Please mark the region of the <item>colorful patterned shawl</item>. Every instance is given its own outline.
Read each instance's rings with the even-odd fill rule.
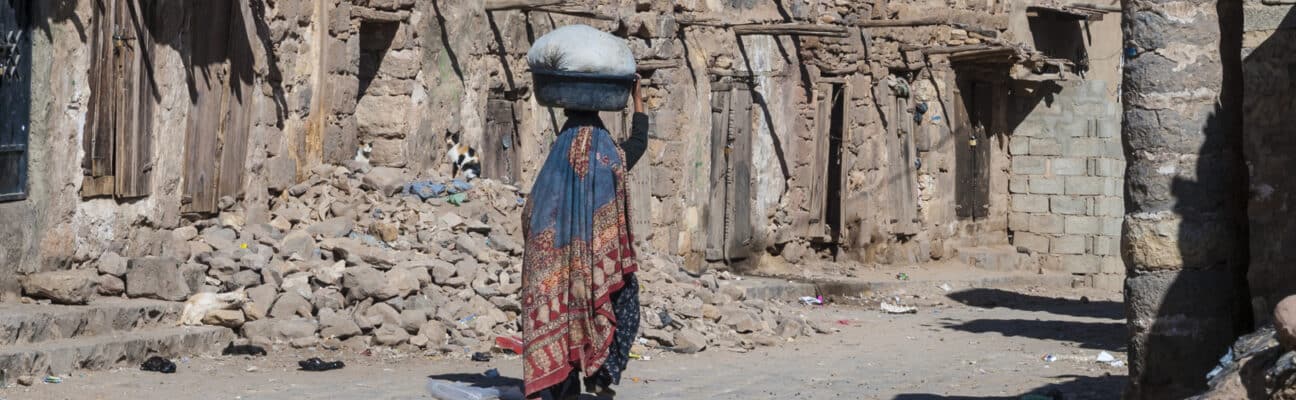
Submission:
[[[624,275],[637,270],[630,231],[623,156],[620,148],[596,118],[578,118],[568,122],[554,144],[533,186],[522,216],[525,245],[522,288],[524,351],[524,388],[527,396],[564,381],[576,367],[588,377],[598,371],[608,356],[616,326],[610,295],[625,286]]]

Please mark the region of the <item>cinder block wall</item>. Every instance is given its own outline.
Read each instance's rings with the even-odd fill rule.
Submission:
[[[1077,80],[1061,83],[1061,90],[1043,98],[1015,129],[1010,140],[1011,165],[1010,170],[1010,206],[1009,223],[1013,244],[1032,253],[1044,269],[1082,275],[1089,285],[1106,288],[1121,288],[1124,269],[1119,253],[1121,227],[1124,210],[1122,196],[1125,165],[1120,137],[1121,117],[1119,104],[1111,102],[1107,92],[1108,82],[1101,80]]]

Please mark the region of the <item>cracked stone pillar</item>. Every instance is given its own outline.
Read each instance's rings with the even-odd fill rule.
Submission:
[[[1241,149],[1240,90],[1241,0],[1126,0],[1123,5],[1126,58],[1123,85],[1125,155],[1127,160],[1125,221],[1121,252],[1128,270],[1125,286],[1130,345],[1130,384],[1126,399],[1179,399],[1205,389],[1205,376],[1238,334],[1251,328],[1244,277],[1247,263],[1246,176]]]

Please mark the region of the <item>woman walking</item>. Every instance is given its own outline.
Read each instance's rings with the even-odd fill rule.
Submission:
[[[567,119],[536,179],[522,215],[525,250],[523,265],[523,286],[524,384],[527,398],[563,400],[578,398],[583,377],[586,391],[608,398],[616,393],[609,387],[618,383],[629,358],[629,350],[637,334],[639,322],[638,284],[634,276],[637,266],[630,226],[626,172],[636,164],[647,147],[648,119],[643,113],[638,79],[632,92],[634,109],[631,137],[619,146],[608,133],[595,111],[566,110]]]

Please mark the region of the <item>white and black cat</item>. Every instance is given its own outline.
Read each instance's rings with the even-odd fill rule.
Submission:
[[[461,144],[459,133],[447,133],[446,140],[450,147],[446,154],[448,162],[453,166],[451,178],[458,178],[461,172],[464,177],[469,180],[479,177],[481,173],[480,166],[480,162],[477,150],[465,144]]]

